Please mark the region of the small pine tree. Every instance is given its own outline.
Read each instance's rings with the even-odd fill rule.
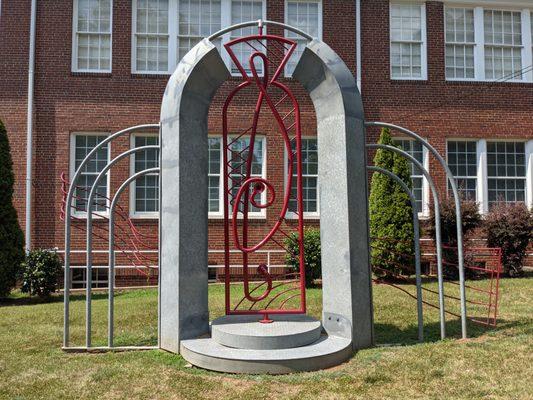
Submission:
[[[374,173],[372,177],[369,203],[370,225],[370,232],[374,245],[371,251],[371,256],[374,273],[382,278],[390,279],[402,274],[412,274],[414,270],[414,233],[412,219],[412,209],[409,196],[400,185],[384,174]],[[374,159],[374,165],[390,171],[401,179],[411,188],[410,170],[408,160],[400,155],[387,150],[378,149]],[[379,143],[394,146],[389,129],[383,129],[380,136]]]
[[[17,276],[21,263],[24,259],[24,238],[17,219],[17,213],[13,205],[13,193],[14,177],[12,167],[12,161],[7,133],[2,121],[0,121],[0,298],[8,296],[11,290],[15,285]]]

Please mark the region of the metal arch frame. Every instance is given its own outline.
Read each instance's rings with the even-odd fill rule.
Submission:
[[[220,37],[229,32],[239,29],[252,26],[258,26],[261,30],[263,26],[268,26],[268,25],[281,27],[285,29],[293,32],[298,34],[302,36],[308,40],[313,40],[313,37],[301,30],[286,24],[275,21],[258,19],[260,20],[249,21],[233,25],[229,27],[220,30],[209,36],[207,40],[211,41]]]
[[[87,201],[86,235],[86,346],[87,348],[91,347],[92,297],[92,229],[92,224],[93,220],[92,213],[93,203],[98,184],[111,168],[121,160],[133,154],[151,149],[160,150],[159,145],[148,145],[127,150],[116,157],[107,164],[97,176],[91,187]]]
[[[440,212],[440,199],[434,181],[429,172],[416,158],[404,150],[394,146],[379,144],[367,144],[366,147],[372,149],[381,149],[391,151],[396,153],[411,161],[415,166],[421,170],[424,176],[428,181],[433,196],[434,204],[435,220],[436,242],[437,266],[438,285],[439,293],[439,307],[440,327],[441,339],[446,338],[446,328],[444,296],[443,274],[442,267],[442,246],[441,235]]]
[[[63,348],[68,350],[70,342],[69,320],[70,316],[70,288],[71,284],[70,279],[70,260],[71,238],[71,219],[72,213],[71,208],[75,189],[82,170],[95,153],[104,146],[116,138],[137,131],[143,130],[160,129],[160,123],[156,124],[144,124],[131,127],[125,129],[117,132],[109,136],[96,146],[89,152],[73,175],[65,202],[65,245],[64,268],[64,319],[63,342]]]
[[[415,267],[416,281],[417,303],[418,329],[418,338],[421,343],[424,339],[423,324],[423,311],[421,277],[420,252],[419,236],[420,232],[418,213],[416,206],[416,200],[412,192],[402,179],[395,174],[383,168],[372,166],[367,166],[367,170],[383,174],[389,177],[399,184],[402,188],[409,196],[412,208],[414,233],[415,255]]]
[[[456,215],[458,258],[458,265],[460,292],[461,314],[461,330],[463,339],[467,339],[467,328],[466,297],[464,267],[463,238],[462,229],[462,223],[460,197],[454,177],[446,162],[436,149],[418,134],[412,131],[400,126],[388,123],[380,122],[365,122],[365,127],[376,127],[387,128],[399,131],[418,141],[432,153],[441,165],[445,172],[452,189],[456,211]]]
[[[109,210],[109,258],[108,289],[108,347],[113,349],[114,329],[114,286],[115,278],[114,273],[115,269],[114,234],[114,210],[122,193],[133,181],[142,176],[152,173],[159,173],[161,168],[157,167],[155,168],[150,168],[136,173],[123,182],[116,192],[112,200]]]

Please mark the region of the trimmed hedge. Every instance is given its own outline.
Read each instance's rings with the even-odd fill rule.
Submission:
[[[526,205],[520,204],[501,204],[495,205],[487,216],[484,225],[484,229],[487,236],[487,245],[490,247],[500,247],[502,250],[502,260],[505,273],[511,276],[518,276],[522,273],[524,260],[528,246],[533,237],[533,212],[527,209]]]
[[[321,278],[321,258],[320,235],[319,229],[315,228],[304,228],[304,244],[305,264],[306,286],[312,286],[314,280]],[[299,253],[298,232],[292,232],[285,241],[285,245],[291,251],[286,254],[286,261],[288,265],[292,266],[294,270],[299,271]]]
[[[62,272],[62,264],[61,260],[55,251],[37,249],[32,251],[26,256],[26,260],[22,265],[22,292],[43,298],[47,298],[58,289],[58,284],[59,278]]]
[[[455,203],[452,196],[441,201],[440,208],[440,213],[441,233],[443,248],[443,272],[446,277],[450,279],[458,279],[457,227],[457,223]],[[477,228],[481,226],[482,221],[477,202],[466,200],[461,200],[461,214],[463,238],[464,261],[464,266],[476,266],[474,261],[467,255],[468,236]],[[435,218],[433,206],[432,206],[428,231],[429,235],[435,240],[436,233],[434,224]],[[474,277],[476,274],[473,269],[465,268],[465,277]]]

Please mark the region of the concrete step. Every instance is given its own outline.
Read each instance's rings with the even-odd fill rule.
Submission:
[[[320,337],[322,329],[321,322],[307,315],[271,315],[270,319],[274,321],[273,323],[262,323],[258,321],[263,317],[256,315],[227,315],[213,321],[211,325],[211,336],[214,341],[222,345],[229,347],[243,349],[268,350],[294,348],[304,346],[316,342]]]
[[[315,342],[305,346],[287,349],[261,350],[232,348],[222,345],[211,338],[202,338],[182,341],[180,351],[185,360],[196,366],[205,369],[228,373],[263,374],[284,374],[296,372],[320,370],[338,365],[350,358],[353,352],[351,340],[332,336],[323,335]]]

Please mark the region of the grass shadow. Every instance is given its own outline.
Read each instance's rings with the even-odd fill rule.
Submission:
[[[376,345],[380,346],[387,345],[412,345],[420,343],[418,340],[418,324],[412,324],[404,330],[392,324],[374,323]],[[489,327],[478,324],[472,322],[468,322],[467,330],[469,339],[477,338],[485,335],[490,332],[496,332],[506,330],[512,328],[523,327],[528,324],[523,321],[511,321],[499,319],[496,327]],[[440,322],[424,324],[424,343],[436,342],[441,340],[440,335]],[[461,339],[461,322],[459,318],[446,321],[446,337],[452,339]]]
[[[31,296],[19,294],[6,298],[0,300],[0,307],[19,306],[23,306],[45,304],[59,303],[64,301],[63,293],[57,293],[45,299],[35,296]],[[85,301],[86,297],[85,292],[77,292],[70,295],[70,302]],[[106,291],[102,292],[92,292],[92,300],[108,300],[108,295]],[[126,291],[115,291],[115,297],[119,297],[127,293]]]

